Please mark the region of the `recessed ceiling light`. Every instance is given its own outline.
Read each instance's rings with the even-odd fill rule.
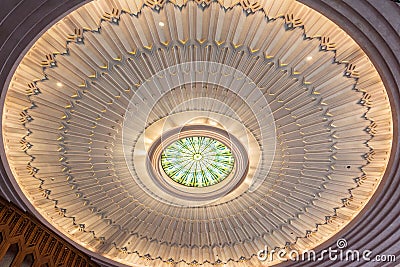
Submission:
[[[308,61],[310,61],[314,58],[311,56],[307,56],[306,59]]]
[[[163,22],[159,22],[159,26],[162,27],[166,26],[165,25]]]
[[[60,82],[58,82],[55,84],[59,87],[62,87],[64,85]]]
[[[211,121],[210,119],[209,124],[213,126],[217,126],[218,124],[218,123],[212,120]]]

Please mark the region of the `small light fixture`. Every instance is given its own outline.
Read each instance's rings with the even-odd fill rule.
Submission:
[[[146,254],[142,257],[144,258],[144,263],[147,265],[149,265],[152,259],[150,255],[151,254]]]
[[[159,22],[159,26],[162,27],[166,26],[165,25],[164,22]]]
[[[307,56],[306,59],[306,61],[310,61],[314,58],[311,56]]]
[[[55,84],[59,87],[62,87],[64,85],[60,82],[58,82]]]
[[[219,266],[223,265],[223,262],[219,259],[217,259],[215,263],[215,265]]]

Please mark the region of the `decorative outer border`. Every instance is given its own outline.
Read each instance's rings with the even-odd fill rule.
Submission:
[[[10,246],[17,244],[18,248],[17,254],[14,255],[13,266],[21,266],[24,260],[27,255],[32,255],[33,259],[33,266],[69,266],[92,267],[99,266],[86,255],[71,245],[68,241],[61,238],[54,232],[43,226],[41,222],[31,214],[27,214],[22,211],[15,205],[4,200],[0,196],[0,234],[1,238],[0,247],[0,259],[4,258]]]
[[[400,224],[398,216],[400,208],[397,204],[400,199],[399,191],[400,187],[399,180],[399,152],[400,148],[397,140],[398,132],[399,93],[400,81],[397,75],[400,71],[399,57],[400,45],[399,39],[396,29],[400,25],[393,25],[386,18],[392,18],[394,22],[398,14],[395,4],[387,2],[383,3],[373,0],[366,1],[356,0],[347,4],[343,2],[334,3],[324,0],[301,0],[316,10],[320,11],[326,16],[348,31],[353,38],[358,42],[376,66],[388,91],[393,109],[394,126],[394,144],[392,148],[392,156],[389,163],[388,170],[377,192],[367,206],[350,225],[341,231],[341,235],[349,236],[361,248],[363,243],[383,251],[391,251],[398,255],[400,254],[400,249],[393,245],[400,241],[400,230],[395,228],[388,228],[390,223]],[[0,74],[1,88],[5,88],[9,81],[9,75],[15,68],[15,62],[19,62],[21,55],[44,28],[59,18],[62,13],[82,4],[82,1],[67,1],[61,2],[53,0],[41,0],[41,5],[37,2],[33,3],[26,0],[21,2],[16,6],[3,6],[6,13],[3,23],[8,26],[7,31],[0,38],[3,45],[0,49],[0,60],[4,63]],[[27,207],[19,197],[7,177],[5,168],[1,165],[1,174],[6,182],[7,189],[1,192],[7,197],[26,209]],[[33,16],[39,10],[43,17]],[[18,24],[20,17],[26,17],[24,21]],[[318,248],[326,247],[327,242]],[[368,16],[372,13],[379,16]],[[356,222],[361,222],[358,228]],[[368,239],[366,233],[371,233]],[[384,31],[388,34],[379,34]]]

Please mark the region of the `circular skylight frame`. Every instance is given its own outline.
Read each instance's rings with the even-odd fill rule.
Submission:
[[[234,136],[223,129],[217,127],[206,125],[188,125],[175,128],[161,134],[158,139],[154,141],[148,151],[146,166],[152,185],[160,189],[165,193],[181,201],[190,201],[197,202],[200,206],[206,203],[210,203],[225,196],[240,186],[245,179],[249,169],[249,159],[247,151],[243,144]],[[194,136],[204,136],[218,141],[229,147],[235,160],[235,163],[232,170],[226,178],[213,186],[203,187],[189,187],[178,183],[172,180],[163,170],[161,163],[161,155],[165,148],[166,148],[175,141]]]

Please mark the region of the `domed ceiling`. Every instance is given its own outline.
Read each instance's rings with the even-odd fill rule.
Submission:
[[[344,31],[312,9],[293,1],[182,1],[98,0],[85,5],[67,15],[42,35],[21,61],[13,77],[5,99],[3,115],[3,140],[8,163],[20,191],[40,214],[60,232],[78,244],[119,264],[134,266],[194,266],[259,266],[257,252],[267,246],[271,248],[311,249],[329,239],[356,216],[372,196],[386,169],[392,142],[391,106],[380,77],[363,51]]]

